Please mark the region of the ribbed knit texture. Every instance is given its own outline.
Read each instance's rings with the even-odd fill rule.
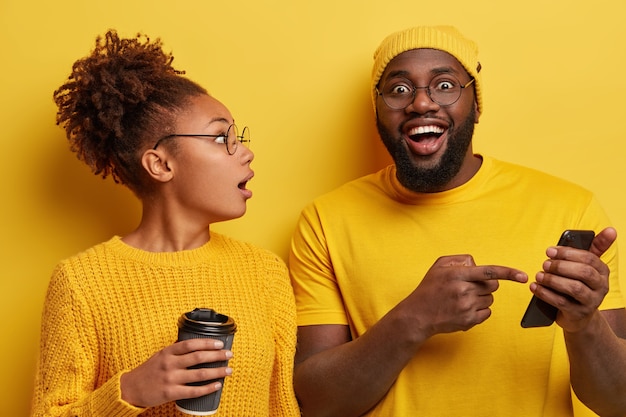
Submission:
[[[451,26],[420,26],[396,32],[386,37],[374,53],[374,62],[371,77],[371,90],[374,109],[376,108],[377,93],[376,89],[379,81],[386,67],[392,59],[404,52],[415,49],[435,49],[447,52],[456,58],[475,81],[475,92],[478,105],[478,111],[483,112],[482,81],[479,70],[480,66],[478,59],[478,47],[474,42],[466,38],[455,28]]]
[[[173,402],[147,409],[133,407],[121,399],[119,378],[123,372],[135,368],[161,349],[177,340],[177,320],[180,315],[197,307],[211,308],[235,319],[238,328],[232,348],[234,355],[229,364],[233,369],[233,375],[226,378],[217,417],[268,416],[300,416],[292,386],[293,366],[296,338],[294,299],[284,262],[269,252],[213,232],[210,241],[199,249],[168,253],[151,253],[128,246],[117,236],[60,263],[56,268],[50,282],[43,312],[39,363],[33,400],[33,416],[117,417],[138,415],[159,417],[182,416]]]

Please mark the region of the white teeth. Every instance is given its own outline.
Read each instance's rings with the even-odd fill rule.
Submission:
[[[430,126],[419,126],[414,128],[409,131],[409,136],[421,134],[440,134],[444,132],[444,129],[441,127],[433,125],[428,125]]]

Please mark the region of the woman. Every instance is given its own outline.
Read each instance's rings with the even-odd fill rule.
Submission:
[[[41,345],[32,416],[179,416],[174,400],[202,396],[223,388],[219,382],[197,386],[189,383],[225,378],[218,416],[295,416],[299,414],[291,383],[296,332],[294,301],[284,263],[274,254],[209,230],[212,223],[237,218],[246,212],[246,201],[253,195],[246,187],[253,174],[250,165],[254,154],[241,143],[247,139],[247,128],[237,130],[233,117],[225,106],[171,66],[173,55],[164,53],[159,39],[152,41],[143,35],[122,40],[115,31],[109,31],[104,38],[98,37],[93,53],[75,63],[69,79],[53,95],[58,106],[57,123],[64,126],[73,151],[98,174],[126,185],[142,202],[142,218],[136,229],[124,237],[117,236],[61,262],[54,270],[46,297],[42,321]],[[177,318],[197,307],[213,309],[236,320],[237,331],[231,352],[223,348],[223,343],[213,339],[193,339],[177,342]],[[229,360],[227,367],[188,369],[196,364]]]

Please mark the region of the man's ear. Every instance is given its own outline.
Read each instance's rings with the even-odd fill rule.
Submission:
[[[170,181],[173,177],[173,171],[168,163],[168,154],[159,150],[150,149],[145,151],[141,158],[142,165],[150,177],[151,177],[157,181],[164,182]]]
[[[476,98],[474,102],[475,110],[475,118],[474,123],[477,124],[479,123],[479,119],[481,114],[479,108],[478,104],[476,100]]]

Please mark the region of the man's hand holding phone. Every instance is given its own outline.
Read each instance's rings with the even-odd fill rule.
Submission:
[[[557,247],[549,247],[546,252],[548,258],[543,265],[543,270],[536,275],[536,283],[531,284],[530,288],[533,293],[533,297],[521,323],[523,327],[549,326],[554,320],[566,331],[574,332],[585,326],[597,310],[608,291],[609,267],[598,258],[612,244],[616,237],[615,229],[607,228],[595,237],[592,231],[565,231]]]

